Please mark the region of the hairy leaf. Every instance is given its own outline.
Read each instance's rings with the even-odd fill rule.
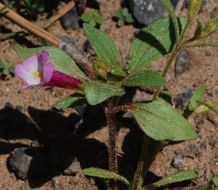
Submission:
[[[167,185],[174,183],[182,182],[183,181],[190,180],[197,177],[198,176],[196,172],[189,170],[185,171],[180,171],[174,174],[172,174],[168,176],[167,176],[160,180],[154,183],[143,188],[142,190],[151,189],[156,189],[161,187]]]
[[[199,12],[202,0],[191,0],[190,3],[190,4],[188,8],[188,22],[192,21],[198,13]]]
[[[190,43],[184,46],[187,48],[194,47],[206,47],[204,46],[218,47],[218,42],[198,42],[194,43]]]
[[[128,71],[131,72],[137,69],[138,69],[142,68],[156,60],[162,57],[171,51],[174,46],[175,42],[175,37],[171,21],[169,18],[165,18],[167,19],[162,19],[157,21],[146,27],[139,32],[136,36],[131,45],[129,56],[129,64]],[[186,23],[186,22],[185,18],[181,17],[178,18],[179,28],[180,32],[184,27]]]
[[[33,55],[34,54],[40,53],[41,51],[45,50],[49,52],[49,61],[56,66],[55,67],[56,70],[72,76],[79,79],[84,79],[88,78],[86,76],[80,69],[69,55],[62,50],[58,48],[48,46],[36,48],[23,48],[19,46],[15,46],[16,50],[21,60],[22,60]]]
[[[112,84],[103,83],[98,81],[87,81],[85,85],[85,94],[87,102],[91,105],[96,105],[106,100],[111,97],[116,96],[121,96],[125,93],[123,89],[120,87],[116,85]]]
[[[215,186],[218,187],[218,176],[215,176],[212,180]]]
[[[124,84],[126,86],[151,86],[158,87],[164,85],[166,82],[162,75],[155,71],[149,70],[143,70],[145,71],[141,71],[132,73],[125,79]]]
[[[95,177],[97,177],[107,179],[111,179],[118,180],[122,182],[126,185],[128,186],[129,185],[129,181],[124,177],[116,173],[103,169],[91,167],[92,168],[89,168],[83,169],[83,173],[88,176]]]
[[[209,111],[215,111],[213,112],[218,113],[218,99],[212,99],[214,100],[210,100],[206,102],[203,102],[199,103],[202,104],[198,106],[194,111],[194,113],[199,114],[205,113]]]
[[[58,102],[57,107],[59,109],[65,109],[71,106],[77,105],[77,104],[81,103],[82,100],[84,100],[84,96],[81,94],[74,94],[72,95],[71,95],[65,98]]]
[[[135,109],[130,110],[131,112],[134,116],[141,129],[143,130],[145,134],[154,139],[159,141],[166,140],[177,141],[194,139],[198,137],[196,133],[186,119],[175,110],[171,105],[164,101],[160,99],[149,103],[135,103]]]
[[[87,35],[89,41],[96,52],[97,56],[109,67],[111,73],[117,75],[121,76],[125,76],[125,72],[122,70],[120,53],[119,52],[116,46],[112,40],[108,35],[101,31],[93,27],[88,24],[84,24],[84,29]],[[116,71],[119,70],[119,72],[113,72],[116,68]]]
[[[188,109],[191,111],[193,111],[198,107],[199,103],[198,101],[202,100],[203,97],[205,93],[206,89],[204,85],[200,85],[196,90],[191,98],[189,102]]]
[[[213,19],[208,22],[205,27],[204,26],[199,36],[199,38],[204,38],[209,36],[214,33],[218,31],[218,17],[217,17]]]
[[[170,16],[174,27],[174,29],[175,35],[177,40],[179,36],[179,28],[178,24],[177,19],[174,8],[171,2],[169,1],[171,0],[161,0],[161,2],[164,7],[168,12]]]

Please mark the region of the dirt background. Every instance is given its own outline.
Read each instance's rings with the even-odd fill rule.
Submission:
[[[101,109],[97,107],[87,109],[84,116],[85,123],[78,129],[74,128],[79,119],[74,109],[70,108],[65,111],[55,109],[56,102],[72,92],[68,90],[53,88],[34,88],[23,91],[19,90],[22,83],[18,78],[11,78],[7,80],[0,79],[0,190],[26,190],[30,189],[47,190],[89,190],[106,189],[106,185],[99,180],[85,177],[81,172],[81,168],[94,166],[96,167],[107,168],[107,127],[101,127],[105,125]],[[151,173],[151,179],[173,173],[178,170],[187,169],[193,169],[199,173],[199,177],[188,185],[203,184],[211,180],[213,176],[218,174],[218,116],[212,112],[199,116],[191,116],[189,120],[199,134],[199,138],[193,141],[176,143],[168,145],[159,153],[150,169]],[[190,89],[194,89],[200,84],[205,83],[207,90],[206,99],[214,98],[218,98],[218,49],[206,47],[208,48],[199,48],[187,49],[191,56],[191,61],[186,72],[176,77],[173,68],[171,73],[167,76],[169,92],[174,96]],[[13,172],[8,169],[8,159],[12,151],[17,147],[23,146],[43,150],[49,162],[49,175],[35,177],[38,179],[29,179],[25,180],[17,179]],[[133,173],[135,168],[142,135],[141,131],[132,122],[128,121],[124,122],[118,121],[117,144],[117,150],[119,157],[119,166],[121,174],[129,178]],[[116,28],[116,23],[111,20],[115,9],[119,8],[119,1],[113,0],[100,0],[100,10],[106,20],[101,29],[105,31],[112,37],[122,53],[123,59],[127,57],[131,40],[138,28],[132,25],[126,25],[120,28]],[[5,61],[14,62],[18,62],[19,60],[13,46],[18,42],[15,38],[0,42],[0,59]],[[65,31],[58,22],[47,30],[54,34],[66,34],[72,37],[75,41],[81,49],[86,39],[83,29],[71,30]],[[206,21],[214,16],[218,16],[218,0],[210,0],[206,9],[199,16],[201,20]],[[0,24],[9,30],[20,31],[20,28],[9,21],[1,17]],[[178,168],[172,166],[173,160],[177,154],[182,155],[183,159],[182,165]],[[46,19],[42,19],[47,15],[41,15],[34,23],[40,26],[45,25]],[[165,59],[165,57],[152,66],[158,70],[162,70]],[[31,43],[41,43],[41,41],[31,36],[30,35],[28,43],[21,44],[31,46]],[[73,168],[77,170],[73,175],[66,175],[66,169]],[[218,34],[215,34],[207,40],[218,41]],[[164,189],[182,189],[183,183],[176,186]],[[185,15],[187,10],[183,10],[180,15]],[[143,96],[143,90],[138,94]],[[57,9],[61,9],[62,4]]]

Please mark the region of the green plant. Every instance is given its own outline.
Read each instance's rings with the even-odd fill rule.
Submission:
[[[16,2],[12,1],[8,3],[6,3],[4,8],[0,9],[0,14],[4,13],[4,12],[6,9],[7,8],[11,8],[12,6],[12,5]],[[0,2],[2,2],[1,0]],[[0,16],[1,16],[2,15],[0,15]]]
[[[82,14],[81,16],[81,20],[86,23],[88,23],[93,26],[95,27],[97,25],[102,25],[104,21],[104,17],[100,15],[98,10],[94,9],[90,9],[89,11]]]
[[[33,16],[33,15],[37,15],[36,14],[44,11],[45,9],[45,0],[23,0],[23,2],[24,6],[20,9],[21,12],[26,13]]]
[[[96,53],[97,57],[93,64],[96,72],[96,79],[90,79],[80,70],[70,56],[58,48],[48,47],[43,47],[30,49],[18,48],[17,50],[22,60],[30,55],[38,58],[40,52],[46,50],[49,55],[49,63],[53,65],[58,72],[72,77],[77,80],[78,88],[76,92],[59,103],[59,107],[63,108],[83,102],[87,102],[91,107],[100,104],[104,107],[108,130],[109,131],[108,164],[109,171],[97,168],[87,168],[82,171],[87,175],[100,178],[109,179],[111,188],[115,189],[115,181],[122,181],[130,190],[152,190],[173,183],[195,178],[198,175],[193,171],[181,171],[166,177],[158,181],[148,185],[144,185],[144,180],[147,174],[149,167],[157,154],[168,142],[175,141],[182,141],[195,139],[198,137],[195,131],[183,115],[179,113],[174,109],[173,105],[160,97],[161,91],[166,84],[166,76],[178,53],[184,48],[208,46],[218,46],[218,42],[202,42],[202,39],[212,34],[218,30],[218,18],[213,19],[203,26],[198,20],[198,25],[194,34],[191,38],[187,38],[185,34],[190,25],[196,20],[197,15],[201,2],[200,0],[192,0],[189,6],[187,19],[180,17],[176,17],[173,7],[169,0],[161,0],[162,4],[169,13],[170,18],[162,19],[155,22],[141,31],[132,42],[127,62],[122,61],[120,53],[112,39],[106,34],[88,24],[84,24],[84,29],[87,35],[88,39]],[[144,134],[144,139],[135,174],[130,181],[118,174],[116,148],[116,114],[119,112],[130,112]],[[130,101],[124,104],[120,101],[124,95],[129,95],[129,88],[137,88],[141,86],[151,86],[157,88],[152,99],[145,101]],[[192,113],[201,104],[205,88],[206,87],[200,86],[190,101],[188,108]],[[166,64],[161,74],[155,71],[148,69],[148,65],[168,54],[169,54]],[[37,84],[44,84],[49,85],[49,81],[41,81],[43,76],[41,70],[32,72],[32,75],[37,76]],[[25,62],[29,62],[27,58]]]
[[[15,64],[13,63],[7,63],[0,61],[0,71],[2,71],[3,75],[7,77],[12,77],[10,76],[14,75],[14,68]]]
[[[117,17],[117,26],[121,27],[122,26],[126,23],[131,24],[129,23],[134,23],[134,20],[132,15],[127,8],[119,8],[121,9],[117,9],[115,12],[115,16]]]

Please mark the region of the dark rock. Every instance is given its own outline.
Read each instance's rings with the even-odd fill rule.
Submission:
[[[61,23],[64,28],[67,29],[72,28],[70,29],[75,29],[79,28],[79,17],[77,11],[77,10],[78,9],[74,8],[67,13],[67,14],[62,17],[61,18]]]
[[[193,91],[190,89],[187,90],[187,91],[177,95],[174,100],[176,108],[178,108],[182,110],[185,109],[189,101],[193,94]]]
[[[173,159],[172,165],[174,166],[172,167],[178,168],[176,169],[182,168],[183,164],[183,156],[181,154],[177,154]]]
[[[160,2],[160,0],[130,0],[130,7],[132,11],[134,16],[139,23],[141,24],[148,25],[157,20],[163,17],[164,10]]]
[[[191,56],[188,51],[184,50],[182,50],[179,54],[176,59],[175,66],[175,74],[176,76],[181,74],[185,72],[187,69],[189,65],[190,59],[191,61]]]
[[[11,155],[9,159],[9,164],[10,168],[14,173],[15,171],[16,176],[21,179],[34,178],[39,178],[47,174],[48,168],[48,166],[45,160],[45,158],[41,151],[36,150],[32,148],[24,147],[18,147],[20,148],[16,148],[11,154]]]

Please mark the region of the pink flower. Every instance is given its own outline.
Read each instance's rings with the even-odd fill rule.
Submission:
[[[32,86],[53,86],[65,88],[74,89],[79,87],[79,81],[75,78],[55,70],[55,66],[51,63],[49,63],[49,55],[48,51],[42,51],[41,53],[37,54],[34,55],[28,58],[21,63],[16,65],[15,68],[15,75],[28,84],[26,85],[21,87],[21,89],[26,89]]]

